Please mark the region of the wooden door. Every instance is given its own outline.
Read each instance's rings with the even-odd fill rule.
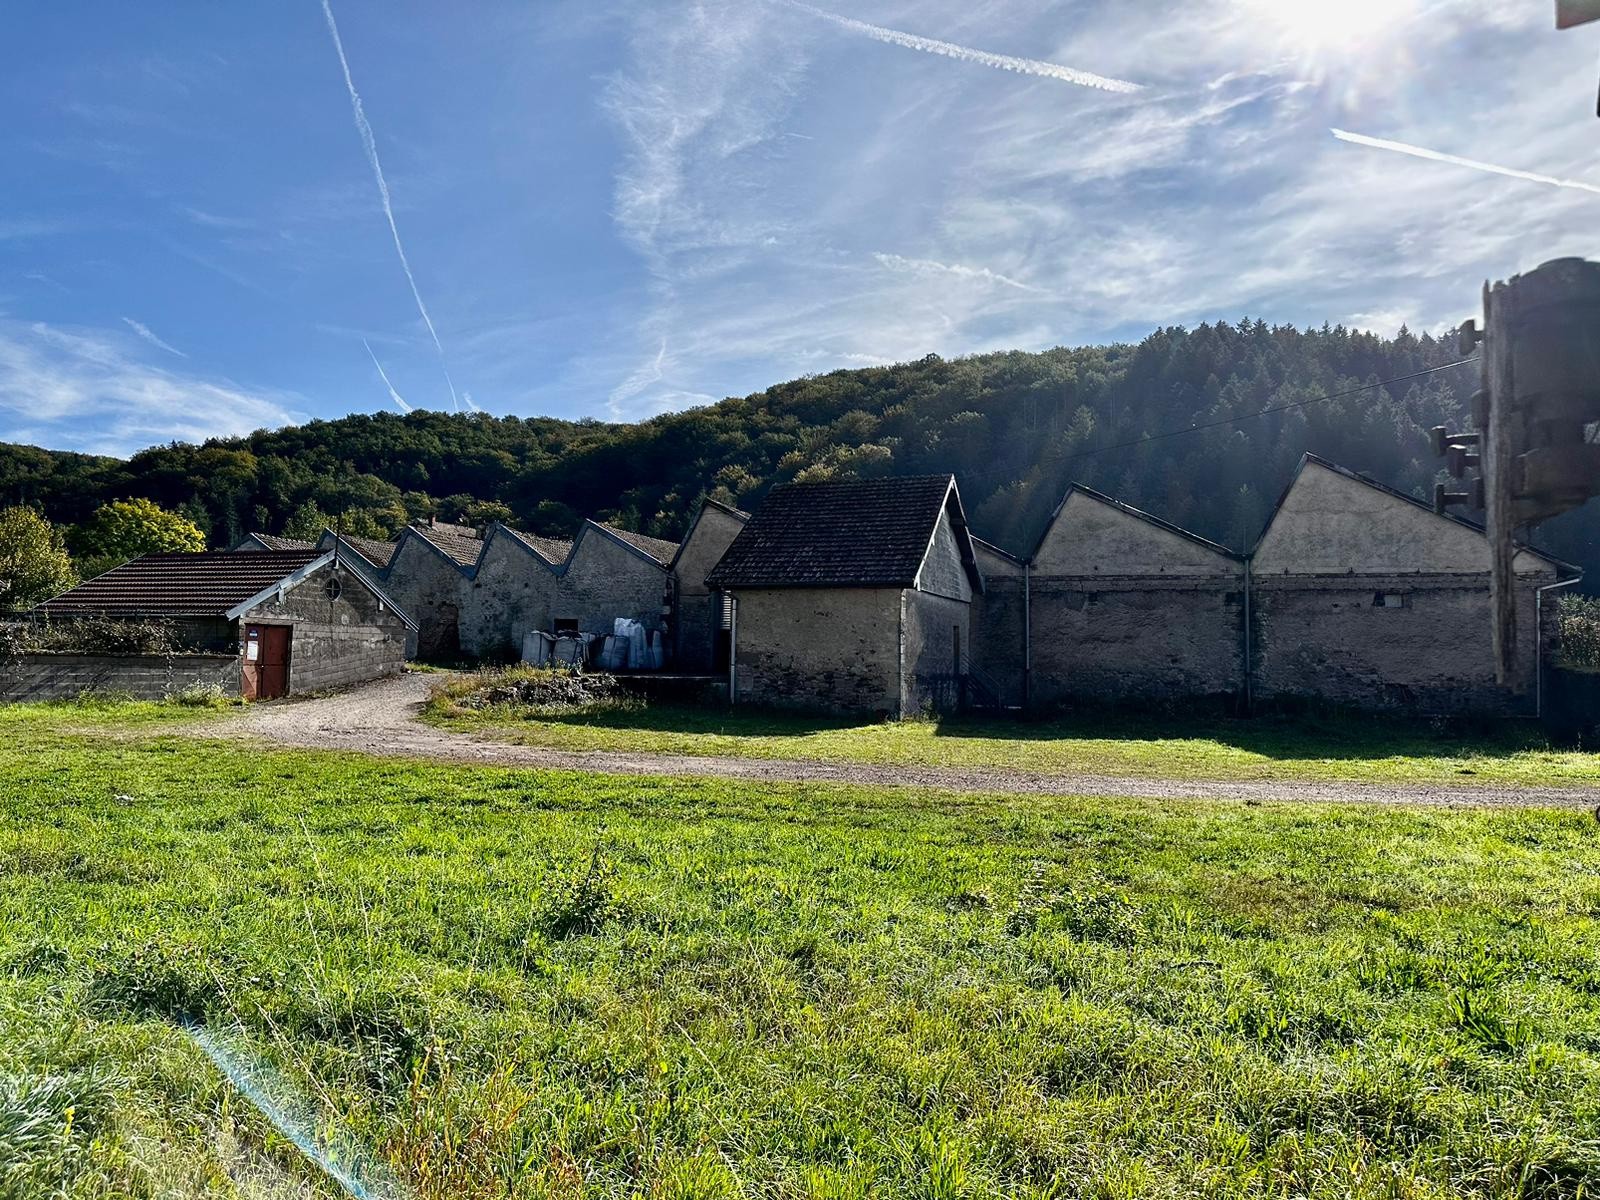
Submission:
[[[267,700],[282,697],[287,691],[290,658],[291,626],[249,624],[245,630],[244,660],[242,666],[242,696],[248,700]]]

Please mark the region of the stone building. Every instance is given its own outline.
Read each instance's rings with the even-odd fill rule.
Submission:
[[[1029,565],[1022,559],[988,542],[973,536],[974,558],[984,582],[983,590],[973,596],[971,621],[973,670],[983,676],[1000,708],[1024,707],[1028,699],[1029,639],[1027,600]]]
[[[1576,568],[1523,547],[1516,556],[1519,656],[1514,687],[1497,686],[1490,644],[1489,547],[1480,527],[1454,517],[1436,515],[1429,504],[1307,453],[1277,505],[1251,557],[1252,694],[1259,701],[1305,698],[1361,708],[1396,708],[1439,713],[1532,714],[1541,656],[1548,649],[1549,630],[1540,630],[1538,589],[1577,575]]]
[[[708,587],[732,596],[733,700],[908,715],[930,707],[946,711],[958,704],[970,660],[971,604],[984,585],[953,476],[935,476],[785,485],[773,490],[706,579]]]
[[[57,621],[93,616],[127,620],[157,619],[172,626],[185,653],[171,656],[70,656],[51,662],[52,655],[33,656],[21,666],[31,673],[33,695],[60,694],[60,686],[81,687],[76,673],[97,672],[99,687],[150,696],[163,669],[169,680],[210,682],[246,699],[266,699],[345,686],[400,672],[407,634],[414,622],[385,593],[360,574],[340,567],[331,552],[301,549],[147,555],[101,575],[37,607],[36,614]],[[3,691],[16,696],[14,680]]]
[[[674,670],[686,673],[726,672],[728,664],[731,611],[723,593],[709,585],[707,578],[749,520],[749,514],[708,498],[702,505],[670,566],[673,591],[671,620]]]
[[[1240,554],[1081,485],[1074,485],[1053,514],[1029,562],[1026,597],[1029,640],[1026,695],[1033,704],[1100,701],[1235,700],[1243,690],[1245,568]]]
[[[529,630],[551,630],[559,600],[563,571],[573,543],[524,533],[497,522],[489,528],[470,579],[463,582],[459,630],[460,646],[464,654],[477,658],[514,660],[520,652],[523,637]]]
[[[371,565],[370,575],[417,621],[417,632],[407,651],[409,656],[427,660],[448,660],[460,656],[460,619],[464,588],[474,572],[484,542],[477,529],[430,520],[426,523],[410,524],[390,548],[388,561],[380,567],[375,562],[387,544],[345,536],[337,540]]]
[[[561,575],[556,609],[552,613],[552,626],[593,634],[611,634],[616,618],[636,619],[649,630],[660,630],[663,626],[663,607],[669,603],[670,565],[678,550],[678,544],[633,533],[599,522],[586,519],[576,536]]]
[[[251,532],[231,548],[235,551],[267,551],[308,550],[316,548],[316,543],[302,540],[257,532]]]

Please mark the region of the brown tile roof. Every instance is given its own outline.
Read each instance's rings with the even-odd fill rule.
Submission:
[[[951,485],[950,475],[788,484],[774,489],[729,547],[706,581],[714,587],[909,587],[915,582]]]
[[[308,541],[290,538],[258,532],[251,532],[246,540],[253,540],[266,550],[291,550],[314,549],[315,543]]]
[[[432,524],[413,524],[410,529],[438,549],[459,566],[471,567],[476,563],[483,544],[476,530],[470,527],[437,522]]]
[[[151,554],[122,565],[38,606],[37,611],[56,616],[85,613],[219,616],[321,556],[322,552],[312,548],[280,551],[176,553]]]
[[[551,566],[558,566],[564,563],[571,549],[572,542],[531,534],[502,525],[504,531],[527,547]]]
[[[339,536],[344,544],[374,566],[380,568],[386,567],[391,561],[398,542],[345,534]]]
[[[670,566],[680,546],[676,543],[624,530],[602,522],[593,523],[632,546],[663,566]]]

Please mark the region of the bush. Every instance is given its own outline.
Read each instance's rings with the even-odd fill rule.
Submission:
[[[229,705],[232,701],[218,684],[197,684],[186,687],[169,697],[170,702],[181,707],[202,708],[221,708]]]
[[[1556,660],[1560,666],[1576,670],[1600,672],[1600,598],[1568,596],[1562,599],[1557,611],[1557,626],[1559,642]]]
[[[156,619],[122,620],[101,616],[87,616],[66,620],[8,625],[0,642],[0,658],[28,652],[52,652],[98,655],[173,654],[181,649],[177,632],[171,622]]]

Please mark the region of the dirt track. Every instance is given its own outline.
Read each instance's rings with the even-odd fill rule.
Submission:
[[[802,760],[750,759],[612,751],[579,752],[509,744],[433,728],[416,719],[436,676],[415,673],[330,697],[257,706],[219,726],[200,726],[209,734],[262,739],[284,745],[473,764],[588,771],[625,775],[734,778],[763,782],[844,783],[966,792],[1114,796],[1157,799],[1214,799],[1482,807],[1558,806],[1591,807],[1600,804],[1600,787],[1511,788],[1433,784],[1396,785],[1308,781],[1230,781],[1042,773],[996,768],[950,768]]]

